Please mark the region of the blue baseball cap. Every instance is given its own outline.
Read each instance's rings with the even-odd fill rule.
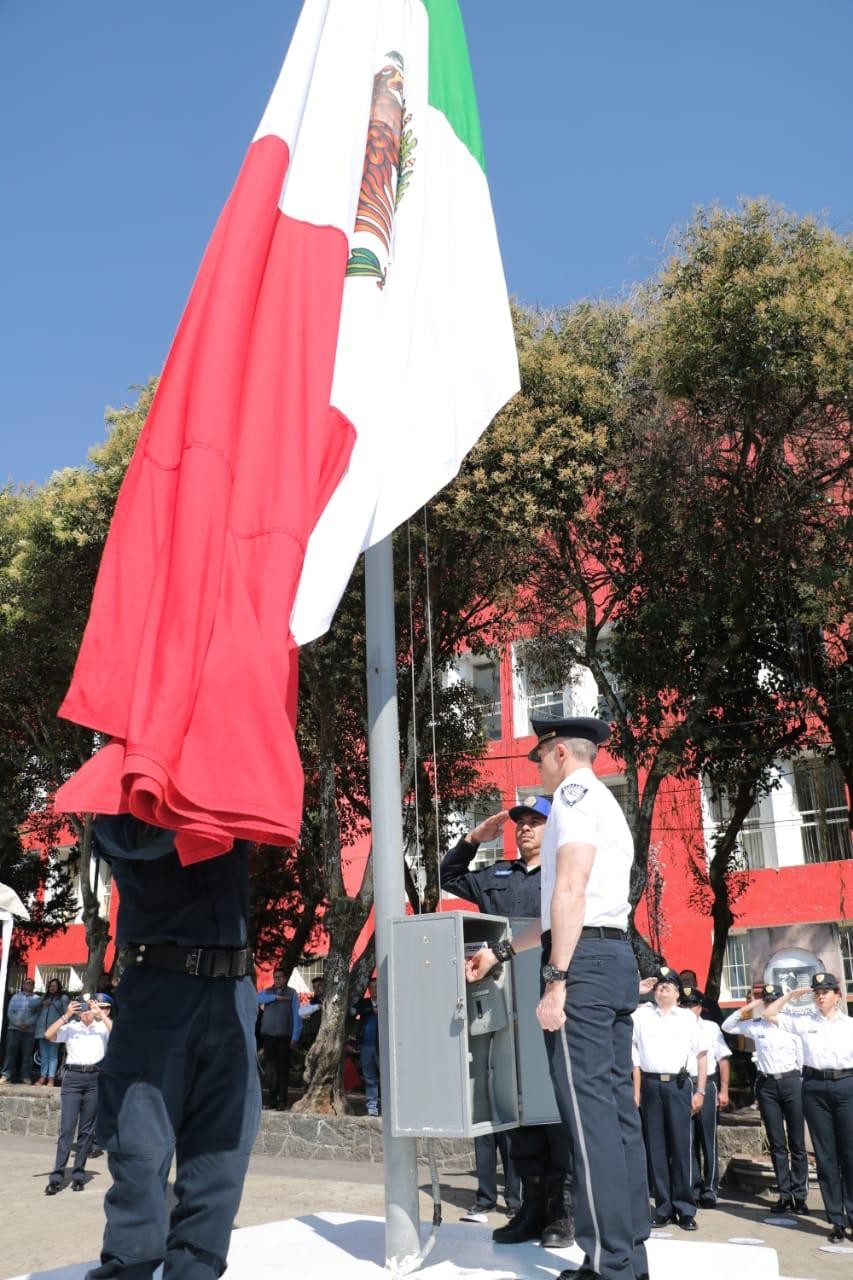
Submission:
[[[509,819],[515,822],[532,813],[536,813],[547,819],[551,811],[551,802],[543,796],[530,796],[511,808],[508,812]]]

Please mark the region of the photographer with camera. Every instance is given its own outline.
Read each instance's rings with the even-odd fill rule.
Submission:
[[[45,1190],[46,1195],[55,1196],[63,1186],[67,1162],[76,1137],[76,1149],[72,1177],[73,1191],[83,1191],[85,1165],[93,1142],[97,1105],[98,1071],[112,1027],[110,1016],[111,997],[102,992],[91,998],[86,996],[71,1001],[64,1013],[46,1029],[45,1040],[66,1044],[66,1064],[60,1094],[60,1131],[54,1167]]]

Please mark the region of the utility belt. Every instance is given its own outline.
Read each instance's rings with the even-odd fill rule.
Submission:
[[[184,946],[173,944],[131,943],[124,952],[125,968],[146,969],[179,973],[208,978],[240,978],[252,973],[253,957],[250,948],[222,948],[195,946]]]
[[[627,932],[614,927],[598,926],[583,926],[579,934],[580,939],[587,939],[591,938],[627,941]],[[550,947],[552,934],[550,929],[543,931],[541,941],[543,947]]]
[[[66,1064],[65,1068],[66,1072],[95,1073],[99,1072],[99,1064],[84,1065],[70,1064]]]
[[[659,1073],[642,1071],[642,1079],[646,1079],[662,1083],[676,1083],[680,1089],[690,1078],[686,1067],[677,1072],[671,1073]]]
[[[777,1073],[769,1073],[758,1071],[757,1075],[759,1079],[768,1080],[781,1080],[796,1077],[800,1078],[801,1072],[797,1068]]]
[[[804,1069],[804,1077],[807,1079],[830,1080],[838,1080],[853,1077],[853,1068],[833,1069],[820,1069],[807,1066]]]

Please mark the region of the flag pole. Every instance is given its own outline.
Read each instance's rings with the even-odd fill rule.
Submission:
[[[382,1117],[384,1161],[386,1265],[396,1271],[403,1262],[413,1260],[420,1252],[416,1138],[392,1137],[390,1098],[391,1092],[389,1030],[390,954],[390,918],[405,911],[402,809],[396,676],[396,654],[392,539],[390,535],[365,552],[366,639],[372,846],[373,850],[376,963],[378,978],[380,1045],[380,1077],[385,1084]]]

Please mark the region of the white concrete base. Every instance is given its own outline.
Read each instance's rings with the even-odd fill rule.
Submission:
[[[384,1222],[380,1219],[333,1213],[323,1213],[234,1231],[226,1273],[228,1280],[279,1280],[283,1277],[297,1277],[301,1280],[377,1280],[390,1274],[384,1269]],[[434,1250],[419,1274],[426,1280],[550,1280],[566,1267],[577,1267],[583,1259],[578,1248],[560,1251],[542,1249],[538,1245],[500,1246],[492,1242],[490,1228],[472,1224],[451,1224],[441,1227]],[[656,1239],[648,1243],[651,1280],[773,1280],[780,1280],[776,1251],[766,1247],[707,1243],[696,1240]],[[20,1276],[13,1280],[83,1280],[92,1262]]]

